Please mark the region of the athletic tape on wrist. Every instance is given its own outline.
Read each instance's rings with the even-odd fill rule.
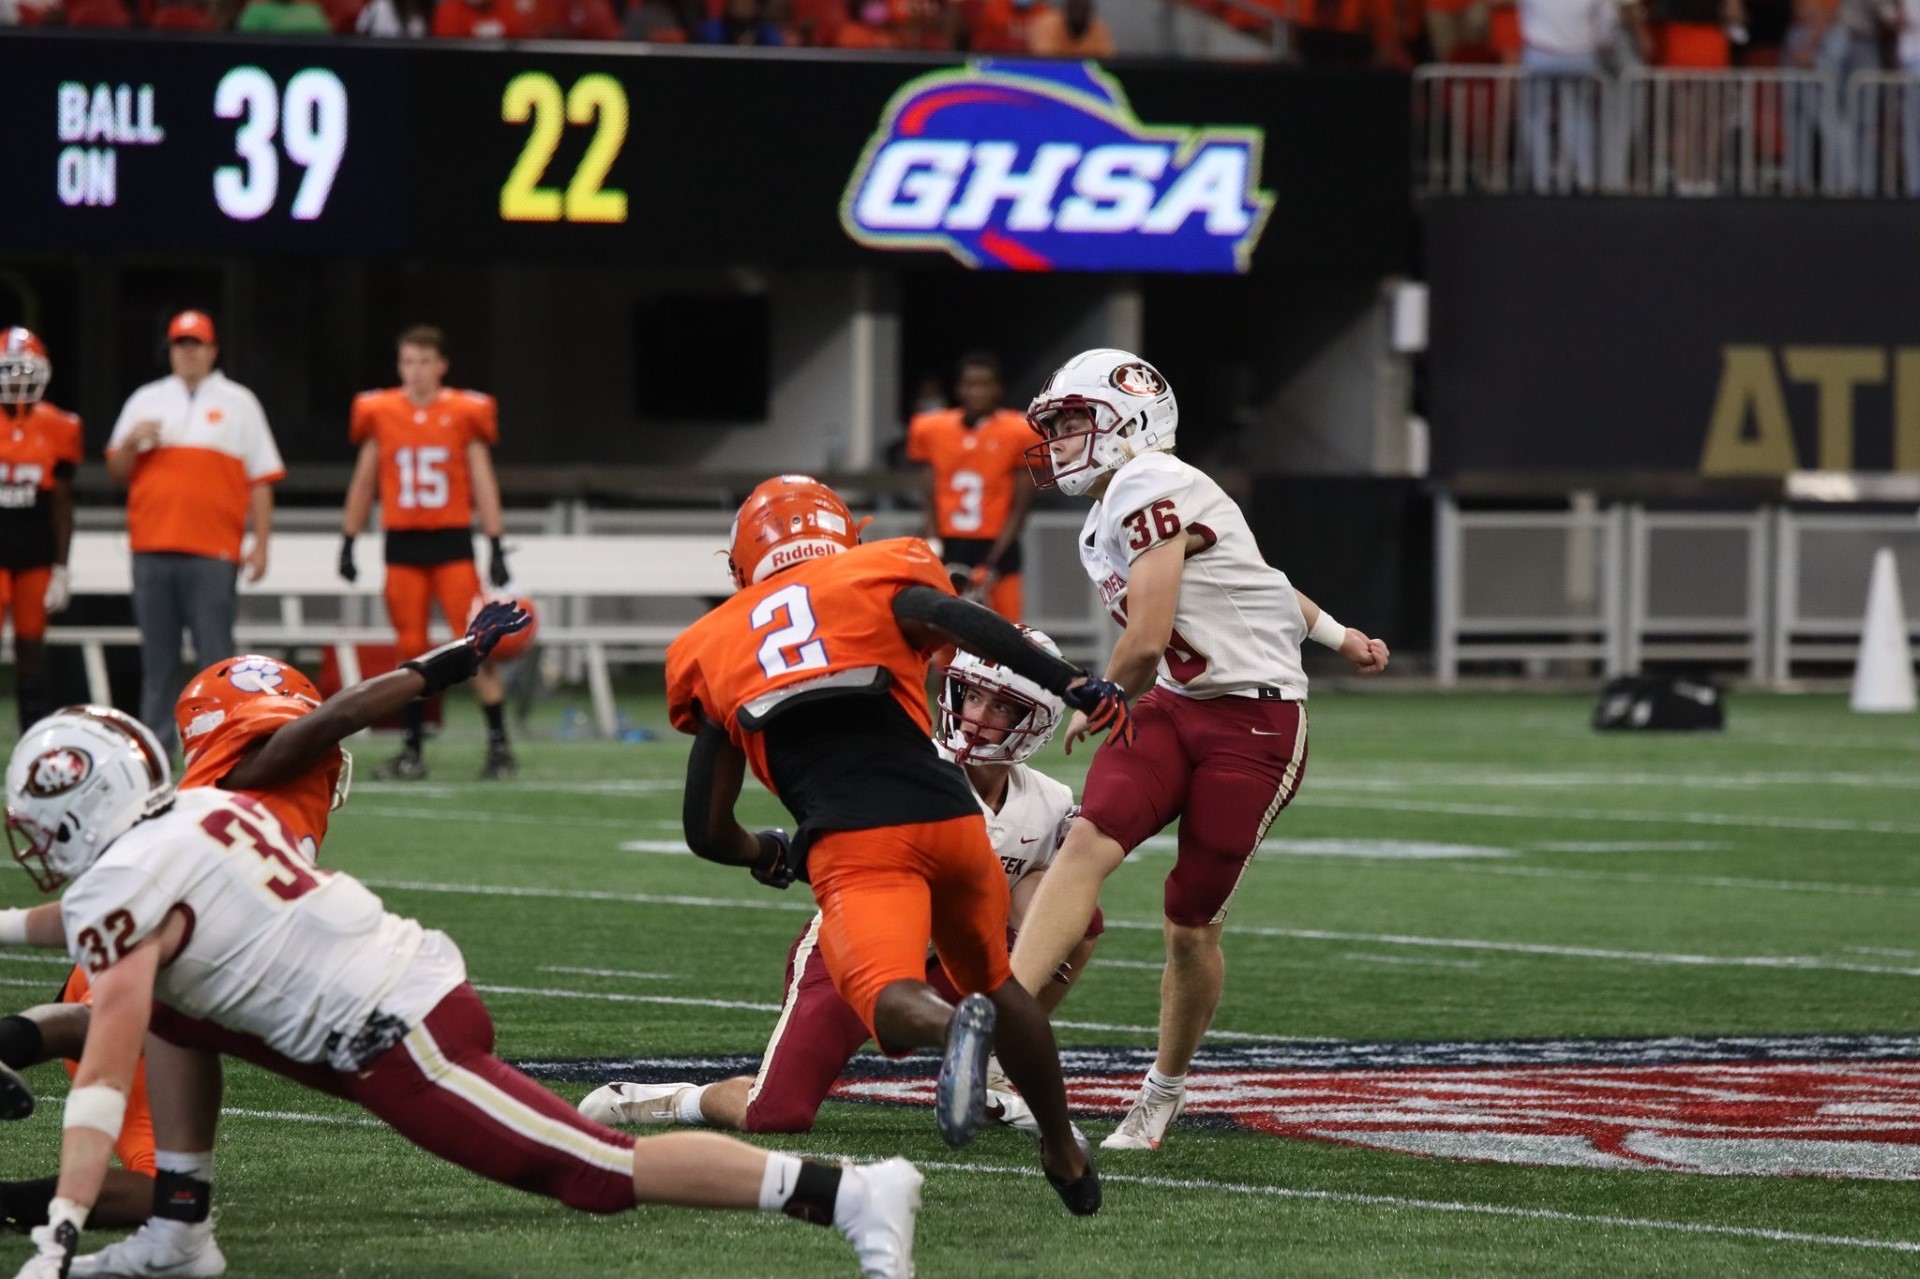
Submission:
[[[48,1204],[48,1226],[56,1229],[63,1223],[70,1223],[76,1232],[83,1230],[91,1207],[82,1205],[71,1199],[55,1196]]]
[[[28,922],[29,910],[17,908],[0,910],[0,945],[13,946],[28,945]]]
[[[109,1085],[95,1084],[73,1089],[68,1095],[63,1118],[63,1128],[87,1127],[102,1132],[111,1140],[117,1140],[123,1125],[127,1103],[127,1094]]]
[[[1308,637],[1318,643],[1331,649],[1338,650],[1344,645],[1347,632],[1347,628],[1332,617],[1330,613],[1322,610]]]

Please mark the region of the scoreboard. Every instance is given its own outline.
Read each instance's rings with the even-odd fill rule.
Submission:
[[[13,30],[0,36],[0,117],[8,122],[8,174],[0,210],[0,250],[605,260],[666,265],[740,262],[827,267],[913,263],[1010,269],[1240,271],[1278,260],[1263,241],[1309,247],[1314,258],[1395,269],[1409,242],[1404,82],[1364,75],[1334,82],[1260,66],[969,64],[931,54],[882,57],[570,44],[211,38]],[[981,95],[952,85],[976,75],[995,79],[999,114],[966,111]],[[1061,158],[1048,191],[1015,198],[1035,163]],[[955,196],[944,211],[923,197],[950,162]],[[899,231],[892,222],[923,215],[945,219],[928,233]],[[1195,243],[1164,255],[1156,238]],[[1027,234],[1036,215],[1051,232]]]

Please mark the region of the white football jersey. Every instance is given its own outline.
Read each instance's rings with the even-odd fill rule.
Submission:
[[[1082,563],[1113,616],[1124,626],[1127,588],[1133,561],[1147,550],[1192,531],[1206,539],[1206,547],[1190,555],[1183,569],[1173,637],[1160,662],[1157,685],[1188,697],[1208,698],[1261,687],[1279,688],[1288,700],[1306,700],[1307,682],[1300,659],[1307,625],[1286,574],[1266,564],[1241,510],[1208,475],[1167,453],[1154,452],[1136,457],[1117,470],[1083,526],[1079,547]]]
[[[158,971],[155,998],[181,1013],[256,1037],[280,1054],[297,1062],[329,1061],[337,1070],[361,1065],[350,1044],[378,1013],[384,1024],[415,1025],[466,978],[463,959],[451,938],[384,910],[380,899],[351,876],[318,868],[300,852],[284,826],[262,804],[213,787],[181,791],[169,812],[133,827],[72,883],[61,904],[72,957],[95,976],[157,928],[176,907],[188,912],[189,933],[176,959]]]
[[[1023,764],[1015,764],[1010,771],[1007,790],[998,814],[981,804],[991,840],[1012,888],[1023,878],[1048,867],[1079,810],[1070,787]]]

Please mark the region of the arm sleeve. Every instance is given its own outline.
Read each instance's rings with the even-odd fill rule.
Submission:
[[[911,461],[918,463],[931,463],[932,459],[928,438],[928,422],[925,416],[916,416],[910,420],[907,434],[906,447],[906,457]]]
[[[254,483],[270,482],[284,477],[286,470],[262,407],[251,392],[245,392],[247,405],[250,413],[250,435],[245,462],[248,481]]]
[[[667,670],[667,693],[669,717],[674,728],[681,733],[696,734],[709,717],[703,714],[702,707],[711,701],[697,663],[686,656],[669,649]]]
[[[469,430],[474,441],[491,447],[497,444],[499,439],[497,404],[494,397],[480,392],[465,392],[470,399]]]
[[[987,608],[925,585],[912,585],[894,596],[893,609],[896,619],[929,625],[951,637],[960,647],[999,664],[1059,695],[1085,672],[1029,643],[1015,625]]]

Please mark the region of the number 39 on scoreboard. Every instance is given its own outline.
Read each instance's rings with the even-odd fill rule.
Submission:
[[[625,89],[618,79],[602,72],[583,75],[565,93],[550,73],[529,71],[510,79],[501,98],[501,119],[508,124],[532,124],[527,139],[500,192],[500,216],[503,221],[623,224],[628,220],[627,192],[603,186],[623,146],[629,126],[629,105]],[[592,136],[564,191],[542,185],[567,126],[593,126]]]

